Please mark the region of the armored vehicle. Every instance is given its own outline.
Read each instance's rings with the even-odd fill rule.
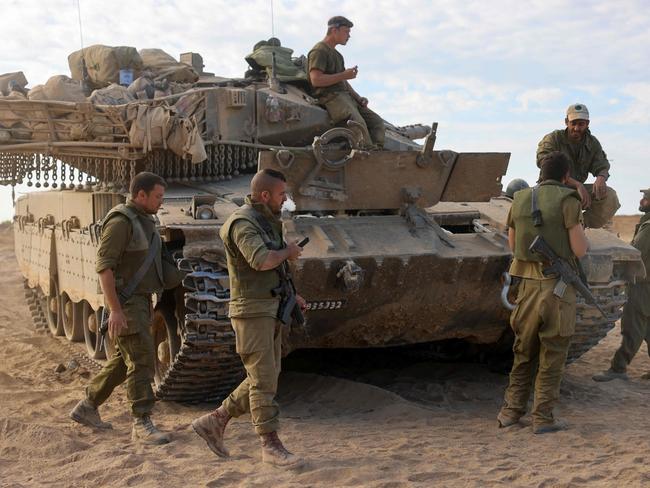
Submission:
[[[169,184],[164,204],[156,216],[161,236],[186,275],[182,289],[168,291],[157,297],[152,328],[157,349],[155,379],[157,396],[162,399],[191,402],[222,399],[241,378],[242,367],[234,348],[234,336],[228,318],[229,283],[219,228],[246,196],[252,173],[263,167],[285,172],[296,210],[282,214],[285,239],[311,238],[301,258],[290,266],[298,289],[308,302],[306,327],[285,329],[284,354],[300,348],[359,348],[405,345],[457,339],[473,344],[509,346],[510,338],[503,277],[511,259],[504,226],[511,200],[501,195],[501,180],[508,166],[509,153],[468,153],[433,149],[437,125],[398,127],[388,124],[385,150],[365,150],[362,132],[356,126],[333,127],[325,110],[310,96],[302,76],[278,76],[275,56],[287,54],[272,43],[261,47],[272,51],[254,59],[247,77],[231,80],[203,74],[199,55],[186,58],[196,71],[199,80],[168,96],[131,98],[115,85],[88,99],[71,102],[13,97],[0,98],[0,180],[7,185],[26,184],[35,190],[19,197],[15,203],[15,253],[25,280],[26,294],[35,322],[74,342],[84,343],[87,355],[98,360],[113,353],[109,339],[104,347],[97,330],[104,303],[94,266],[102,219],[111,207],[125,200],[130,178],[143,169],[163,176]],[[569,360],[574,360],[597,343],[619,318],[625,299],[625,283],[645,274],[638,252],[604,230],[589,230],[591,248],[583,263],[592,289],[607,318],[585,303],[579,303],[577,329]]]

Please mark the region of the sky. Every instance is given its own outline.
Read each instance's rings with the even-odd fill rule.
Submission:
[[[638,213],[639,189],[650,187],[650,0],[517,0],[467,1],[449,0],[356,0],[352,1],[308,0],[183,0],[78,0],[61,0],[22,1],[2,0],[0,32],[3,48],[0,73],[22,70],[32,86],[45,82],[53,74],[69,74],[67,55],[85,44],[128,45],[140,48],[160,47],[175,57],[191,50],[202,54],[206,70],[222,76],[241,77],[246,69],[245,57],[257,41],[276,35],[296,55],[305,54],[324,35],[328,17],[343,14],[355,23],[349,43],[339,48],[348,66],[359,65],[359,75],[352,83],[357,92],[369,99],[371,108],[394,124],[439,122],[436,148],[460,152],[495,151],[512,153],[504,184],[517,177],[532,183],[536,179],[535,150],[540,139],[551,130],[563,128],[566,106],[577,101],[589,106],[592,132],[600,141],[612,165],[609,185],[616,189],[622,205],[619,214]],[[0,221],[12,217],[10,188],[0,186]]]

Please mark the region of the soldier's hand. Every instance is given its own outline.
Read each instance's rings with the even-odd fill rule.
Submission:
[[[589,192],[587,190],[584,185],[580,184],[576,188],[581,198],[582,202],[582,208],[585,209],[589,208],[591,205],[591,196]]]
[[[302,254],[303,250],[303,248],[298,245],[298,240],[292,242],[287,245],[288,258],[286,259],[292,260],[296,260]]]
[[[365,97],[361,97],[358,102],[360,106],[365,108],[366,107],[368,106],[368,99]]]
[[[307,303],[305,299],[301,296],[297,294],[296,295],[296,301],[302,311],[305,312],[307,309]]]
[[[344,79],[346,80],[355,79],[357,75],[358,71],[358,67],[354,65],[354,67],[346,69],[343,73]]]
[[[109,336],[112,340],[116,336],[120,335],[121,331],[128,329],[127,321],[126,317],[122,311],[111,311],[108,320],[108,330]]]
[[[598,200],[605,198],[607,192],[606,181],[604,176],[598,176],[595,181],[593,185],[593,189],[592,190],[594,198]]]

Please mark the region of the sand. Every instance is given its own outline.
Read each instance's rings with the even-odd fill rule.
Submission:
[[[81,397],[90,372],[83,366],[55,374],[56,365],[70,361],[70,349],[63,340],[33,329],[23,297],[22,282],[13,254],[13,239],[10,228],[0,229],[0,260],[4,263],[2,293],[0,297],[0,487],[43,486],[145,486],[156,487],[195,486],[329,486],[400,487],[404,486],[495,487],[650,486],[649,414],[650,384],[639,376],[650,369],[650,361],[645,344],[630,367],[630,381],[599,384],[590,380],[593,373],[605,368],[621,337],[617,326],[604,341],[567,369],[557,414],[571,423],[568,431],[535,437],[529,425],[497,430],[495,418],[508,379],[479,364],[443,364],[429,361],[393,364],[387,356],[383,366],[350,375],[348,379],[289,371],[281,375],[282,437],[289,448],[307,459],[305,466],[293,472],[262,466],[256,437],[246,417],[231,422],[226,439],[232,455],[227,461],[215,457],[192,431],[190,420],[207,411],[208,406],[187,406],[163,402],[156,404],[155,421],[174,436],[171,444],[154,447],[136,445],[130,441],[130,423],[124,390],[120,387],[101,409],[103,417],[114,424],[113,431],[101,432],[73,423],[66,414]],[[310,370],[320,371],[319,364],[310,364]]]

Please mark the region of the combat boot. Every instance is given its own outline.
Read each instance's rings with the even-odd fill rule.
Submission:
[[[512,417],[506,416],[503,412],[499,412],[497,416],[498,427],[501,428],[505,428],[510,427],[519,423],[519,418]]]
[[[142,415],[144,416],[134,418],[132,430],[132,441],[139,441],[145,444],[159,445],[168,443],[170,442],[170,438],[169,434],[160,431],[153,423],[149,415]]]
[[[262,458],[263,462],[279,467],[297,467],[303,463],[302,459],[288,451],[283,445],[276,432],[272,432],[267,434],[262,434],[260,438],[262,446]]]
[[[593,375],[592,379],[597,382],[607,382],[616,379],[620,379],[626,381],[629,379],[625,371],[621,372],[617,372],[610,368],[603,372]]]
[[[552,423],[547,424],[535,425],[533,427],[533,434],[542,434],[555,432],[568,429],[568,425],[566,421],[559,419],[554,419]]]
[[[196,419],[191,423],[194,430],[199,436],[205,440],[211,450],[219,457],[229,457],[229,452],[224,444],[224,435],[225,429],[231,417],[227,412],[223,413],[218,409],[213,412],[202,416]]]
[[[74,408],[71,411],[69,415],[73,420],[81,424],[100,429],[112,429],[112,425],[110,423],[102,421],[96,407],[86,398],[78,402]]]

